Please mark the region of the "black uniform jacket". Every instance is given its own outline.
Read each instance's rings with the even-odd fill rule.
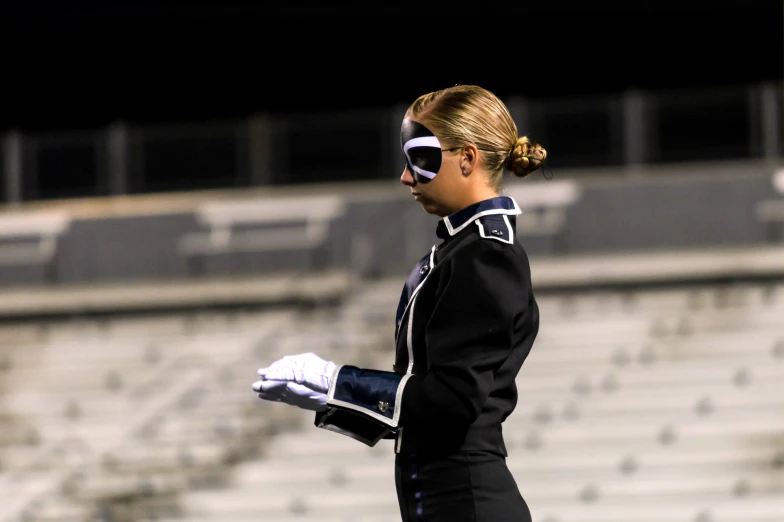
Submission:
[[[515,380],[538,332],[539,312],[533,293],[527,255],[515,239],[515,225],[520,209],[512,198],[499,196],[474,204],[438,221],[436,233],[443,242],[433,247],[414,267],[404,287],[397,313],[395,329],[396,357],[392,372],[360,368],[348,365],[338,366],[327,394],[328,411],[316,413],[315,426],[347,435],[373,447],[382,438],[396,439],[395,452],[449,453],[459,450],[489,450],[507,454],[500,425],[514,409],[518,400]]]

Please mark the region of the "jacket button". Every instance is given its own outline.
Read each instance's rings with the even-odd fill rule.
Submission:
[[[429,270],[429,266],[427,265],[423,265],[420,270],[420,274],[423,275]]]
[[[501,231],[497,230],[493,229],[495,230],[491,230],[492,235],[501,236],[504,234]]]
[[[379,411],[383,413],[387,412],[389,407],[389,406],[388,402],[383,401],[379,401],[378,406]]]

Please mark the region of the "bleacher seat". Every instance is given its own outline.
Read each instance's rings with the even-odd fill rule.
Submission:
[[[391,367],[394,319],[401,281],[381,281],[364,283],[346,302],[313,309],[240,310],[167,315],[160,317],[74,321],[0,329],[2,359],[0,389],[0,521],[92,521],[97,519],[169,522],[391,522],[399,520],[393,474],[394,454],[390,443],[369,448],[349,438],[312,427],[312,413],[258,400],[249,388],[257,368],[284,355],[311,351],[339,362],[383,369]],[[537,522],[784,522],[784,296],[784,286],[775,282],[735,285],[540,294],[541,333],[518,379],[519,405],[503,427],[509,450],[508,464]]]

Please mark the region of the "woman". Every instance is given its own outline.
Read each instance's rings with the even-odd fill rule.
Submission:
[[[252,385],[262,399],[283,402],[316,411],[315,425],[354,438],[372,446],[383,438],[395,439],[397,491],[403,522],[530,522],[530,513],[505,462],[506,453],[501,425],[517,404],[515,379],[532,346],[539,327],[539,312],[532,290],[528,257],[515,239],[515,221],[520,211],[514,199],[499,195],[504,166],[520,178],[539,168],[547,153],[541,147],[518,135],[516,126],[504,104],[493,93],[476,86],[457,86],[420,96],[407,110],[401,129],[401,144],[407,165],[400,179],[426,212],[440,216],[435,235],[442,240],[415,265],[403,289],[396,316],[396,358],[392,373],[336,364],[309,353],[285,357],[258,372],[262,379]]]

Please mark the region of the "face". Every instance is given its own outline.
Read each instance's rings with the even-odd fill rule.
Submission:
[[[439,141],[435,134],[422,124],[410,119],[404,119],[401,129],[401,146],[407,163],[400,182],[409,187],[413,196],[422,206],[426,212],[443,217],[460,208],[457,203],[463,179],[460,167],[461,151],[462,147],[450,150]]]

